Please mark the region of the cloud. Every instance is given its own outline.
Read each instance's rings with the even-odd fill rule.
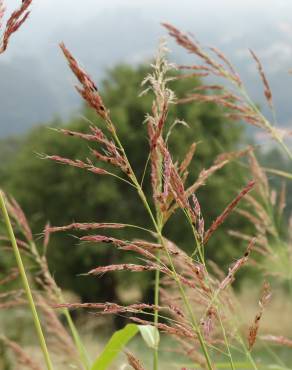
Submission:
[[[269,73],[277,73],[292,65],[292,47],[291,43],[283,41],[278,41],[273,43],[268,47],[259,51],[258,53],[260,56],[263,63],[269,67],[266,68]]]
[[[278,29],[286,36],[291,39],[292,37],[292,24],[289,22],[283,21],[278,23]]]

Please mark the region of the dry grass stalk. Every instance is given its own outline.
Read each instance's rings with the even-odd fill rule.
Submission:
[[[170,197],[164,205],[164,222],[166,222],[170,216],[174,213],[176,209],[180,207],[180,208],[188,210],[189,213],[192,214],[192,208],[189,203],[188,198],[192,196],[201,186],[205,185],[205,183],[214,173],[222,168],[232,160],[239,158],[245,155],[249,152],[250,148],[241,151],[235,152],[223,153],[216,158],[213,165],[209,168],[207,170],[203,169],[200,173],[197,180],[190,186],[185,190],[184,185],[186,179],[188,174],[186,171],[183,174],[180,169],[177,169],[175,165],[170,161],[171,171],[171,175],[170,182],[169,186],[173,196],[172,198]],[[190,158],[187,159],[186,164],[189,165],[193,152],[195,146],[193,144],[189,150]],[[168,150],[164,145],[161,145],[162,154],[163,152],[166,157]]]
[[[159,310],[167,309],[166,308],[144,303],[134,304],[126,306],[122,306],[115,303],[105,302],[107,303],[68,303],[54,304],[52,307],[57,308],[80,309],[78,308],[91,309],[100,310],[99,314],[100,313],[104,314],[125,313],[125,312],[138,313],[142,312],[144,310],[152,310],[150,311]]]
[[[13,296],[16,298],[21,297],[23,295],[24,291],[21,289],[15,289],[13,290],[9,290],[5,292],[1,293],[0,294],[0,299],[1,299],[5,298],[4,299],[8,297]]]
[[[271,298],[271,291],[269,283],[265,282],[264,283],[261,297],[259,301],[259,310],[255,318],[253,323],[250,327],[249,329],[248,340],[248,346],[250,351],[251,351],[254,345],[257,338],[257,335],[259,328],[260,321],[262,317],[264,310],[264,309],[270,300]]]
[[[152,112],[146,116],[145,122],[147,123],[148,134],[150,147],[151,179],[152,190],[156,208],[164,211],[166,207],[166,203],[169,192],[169,185],[171,174],[171,169],[172,163],[170,154],[166,147],[165,140],[163,136],[170,105],[174,103],[176,98],[172,90],[168,88],[167,84],[172,78],[168,77],[168,72],[175,67],[166,60],[165,56],[168,51],[164,42],[161,42],[159,50],[155,62],[152,66],[153,70],[142,82],[142,86],[148,85],[141,95],[146,93],[152,91],[154,95],[154,100],[152,106]],[[162,183],[164,179],[164,186]]]
[[[157,257],[152,253],[142,247],[140,247],[134,244],[127,244],[129,245],[120,246],[119,249],[125,251],[131,251],[137,253],[142,256],[151,261],[157,260]]]
[[[97,88],[95,84],[87,73],[80,67],[78,63],[66,47],[64,43],[60,43],[60,47],[68,63],[70,68],[77,78],[82,86],[82,88],[77,86],[76,85],[76,89],[88,104],[95,110],[98,115],[104,119],[108,119],[108,113],[104,105],[100,95]]]
[[[254,246],[255,242],[255,238],[250,241],[250,242],[243,257],[237,260],[232,267],[229,268],[229,270],[228,274],[223,281],[222,280],[220,284],[218,289],[223,290],[229,285],[233,282],[235,274],[243,265],[247,263],[250,253]]]
[[[145,370],[145,369],[142,365],[139,359],[134,356],[133,354],[128,351],[125,352],[127,357],[128,363],[134,370]]]
[[[0,309],[5,310],[13,308],[22,306],[26,306],[27,304],[26,300],[22,299],[14,299],[16,300],[11,300],[4,303],[0,303]]]
[[[58,163],[71,166],[80,168],[85,169],[93,173],[101,175],[107,175],[110,173],[109,172],[101,168],[94,166],[90,160],[88,158],[87,163],[86,163],[80,160],[74,160],[66,158],[57,155],[53,155],[51,156],[47,155],[42,158],[52,160]]]
[[[264,93],[269,105],[270,105],[271,109],[273,109],[272,93],[267,79],[263,69],[263,67],[260,61],[254,52],[250,49],[250,52],[257,65],[257,68],[258,70],[264,86]]]
[[[170,35],[175,39],[178,44],[187,50],[191,53],[199,57],[206,65],[204,69],[213,74],[219,76],[230,79],[237,85],[241,87],[242,83],[238,75],[231,64],[223,54],[223,53],[218,50],[214,48],[212,50],[219,58],[225,65],[221,63],[216,61],[203,49],[199,43],[185,34],[180,31],[175,27],[167,23],[163,23],[163,25],[168,31]],[[203,69],[198,66],[192,66],[191,69]]]
[[[179,167],[179,173],[183,176],[183,180],[185,181],[188,174],[187,170],[188,170],[197,148],[197,143],[193,143],[189,148],[184,158]]]
[[[43,241],[44,254],[46,255],[47,250],[50,240],[50,231],[49,233],[50,226],[50,222],[47,222],[44,229],[43,236],[44,236]]]
[[[262,169],[257,160],[254,153],[251,150],[248,154],[250,170],[251,170],[254,179],[255,179],[257,186],[256,188],[259,193],[263,199],[269,199],[269,194],[270,192],[268,179],[264,170]]]
[[[214,328],[215,327],[216,311],[212,308],[210,308],[207,312],[206,317],[203,319],[202,319],[200,323],[203,328],[203,332],[205,340],[209,342],[210,342],[211,338],[213,334]]]
[[[169,34],[175,39],[177,43],[189,52],[197,56],[200,61],[203,65],[197,64],[193,66],[181,66],[178,68],[190,70],[202,71],[208,75],[213,75],[213,77],[221,77],[231,85],[231,89],[225,88],[226,94],[215,94],[218,89],[208,90],[214,93],[210,95],[200,94],[191,94],[185,98],[179,100],[182,104],[193,101],[213,102],[224,108],[228,117],[237,120],[241,120],[247,123],[258,127],[262,129],[276,141],[278,142],[290,159],[292,159],[292,154],[290,150],[283,140],[284,137],[287,133],[282,130],[277,129],[261,112],[256,105],[251,100],[238,74],[232,65],[222,52],[215,48],[209,48],[210,52],[206,51],[198,42],[176,28],[170,24],[164,23],[163,26],[167,29]],[[270,87],[260,62],[256,55],[251,51],[252,57],[256,62],[258,70],[264,86],[264,94],[273,113],[273,119],[275,122],[275,117],[272,100],[272,95]],[[233,86],[236,90],[236,94],[230,91]],[[214,53],[216,58],[212,57]]]
[[[132,251],[137,253],[145,257],[149,260],[156,260],[156,256],[147,250],[150,246],[150,250],[153,250],[153,244],[148,242],[142,241],[138,241],[130,242],[111,237],[106,236],[102,235],[91,235],[89,236],[85,236],[80,238],[81,241],[85,241],[89,242],[100,243],[112,244],[116,246],[121,250],[126,251]],[[157,246],[155,245],[154,249],[157,249]],[[147,249],[145,249],[145,245],[146,247]]]
[[[8,210],[13,217],[16,222],[18,223],[24,234],[28,242],[31,242],[33,239],[32,233],[27,219],[23,211],[17,202],[13,197],[10,197],[10,199],[6,201],[8,209]]]
[[[81,138],[85,140],[90,142],[94,142],[103,145],[103,151],[107,154],[103,154],[99,151],[95,149],[90,149],[91,153],[96,159],[120,168],[124,172],[129,176],[129,170],[127,162],[123,155],[112,140],[108,139],[102,131],[98,128],[94,126],[90,126],[91,134],[86,134],[70,130],[62,129],[56,130],[66,135]]]
[[[86,274],[91,275],[98,275],[103,274],[108,272],[119,271],[130,271],[134,272],[151,271],[156,271],[158,266],[154,265],[142,265],[126,263],[124,264],[119,264],[103,266],[98,267],[91,270]]]
[[[217,157],[214,163],[215,164],[221,163],[227,160],[228,161],[234,160],[246,156],[250,152],[254,149],[253,148],[252,146],[248,146],[246,149],[230,152],[226,152],[219,155]]]
[[[42,296],[39,293],[37,296],[37,301],[38,307],[40,307],[42,311],[44,320],[46,325],[46,330],[48,335],[48,339],[51,344],[51,350],[60,354],[68,359],[73,362],[73,360],[77,361],[77,354],[76,349],[72,340],[70,336],[58,317],[56,312],[50,307],[50,303]]]
[[[281,190],[279,195],[278,206],[278,211],[279,217],[281,217],[286,206],[286,182],[282,181]]]
[[[14,11],[9,18],[6,24],[5,29],[2,35],[0,45],[0,54],[1,54],[6,51],[11,35],[16,32],[26,20],[31,12],[27,9],[31,6],[32,0],[22,0],[22,1],[21,5],[19,9]],[[0,2],[0,27],[2,26],[1,21],[3,18],[5,10],[5,8],[2,0]]]
[[[57,316],[55,312],[52,311],[47,302],[53,303],[62,301],[63,300],[61,292],[54,279],[50,273],[45,255],[40,255],[37,247],[33,239],[31,239],[32,234],[28,224],[22,220],[26,220],[25,215],[15,200],[11,204],[9,199],[8,206],[11,218],[16,220],[19,228],[19,232],[24,239],[19,241],[27,247],[26,251],[32,261],[35,265],[35,271],[34,280],[42,290],[41,294],[37,293],[33,293],[35,298],[44,315],[47,331],[50,335],[49,339],[54,342],[51,347],[56,350],[60,349],[62,355],[67,354],[67,358],[74,359],[77,364],[77,353],[80,351],[74,335],[75,344],[74,344],[63,325]],[[26,301],[20,298],[18,298],[13,301],[6,302],[6,306],[10,305],[12,307],[22,304],[26,304]],[[76,330],[68,312],[64,311],[65,316],[69,322],[70,330]],[[49,232],[45,232],[44,249],[45,253],[49,237]],[[49,225],[45,227],[48,229]],[[81,354],[79,352],[81,360]]]
[[[73,223],[68,225],[62,226],[50,226],[46,227],[45,231],[49,233],[61,232],[65,231],[74,230],[83,230],[81,231],[93,230],[102,228],[111,229],[118,229],[123,228],[127,226],[126,224],[116,223],[98,223],[94,222],[96,223]]]
[[[61,129],[55,130],[64,134],[64,135],[81,138],[87,141],[96,143],[101,146],[100,150],[90,148],[90,154],[98,161],[100,161],[118,168],[126,174],[132,180],[132,172],[129,166],[129,164],[124,152],[119,148],[118,148],[113,140],[108,138],[99,128],[91,125],[90,128],[91,133],[87,134],[65,129]],[[89,158],[84,161],[65,158],[56,155],[54,156],[43,156],[44,159],[49,159],[54,160],[60,163],[77,167],[87,169],[87,170],[96,174],[106,175],[113,175],[113,174],[101,168],[95,166]],[[115,134],[115,128],[108,115],[104,119],[111,134]]]
[[[258,231],[263,230],[265,227],[265,223],[262,219],[257,217],[257,215],[255,215],[252,213],[244,209],[237,209],[236,212],[240,215],[246,218],[249,222],[255,226]]]
[[[1,0],[0,3],[0,29],[2,26],[2,22],[5,12],[6,8],[5,8],[3,0]]]
[[[216,159],[215,163],[211,167],[207,169],[203,169],[199,174],[198,178],[193,185],[190,186],[186,191],[187,196],[189,196],[198,190],[201,186],[205,185],[206,180],[209,178],[217,171],[222,168],[229,162],[228,160],[218,161]]]
[[[198,200],[195,194],[194,193],[192,197],[193,203],[193,209],[191,210],[191,214],[192,222],[197,231],[201,244],[202,243],[204,239],[205,227],[204,219],[202,215],[201,208]]]
[[[42,370],[42,368],[37,362],[33,360],[31,356],[26,353],[16,342],[12,341],[4,336],[0,335],[0,339],[14,354],[15,355],[15,359],[18,363],[20,365],[32,370]]]
[[[182,325],[178,324],[174,324],[173,327],[163,323],[159,323],[155,326],[161,331],[174,336],[183,338],[185,337],[189,339],[197,340],[197,336],[194,334],[192,330],[187,328]],[[130,317],[130,320],[142,325],[153,325],[153,322],[145,320],[135,317]]]
[[[25,253],[28,253],[29,251],[29,246],[27,242],[19,239],[18,237],[16,240],[19,248]],[[0,241],[10,242],[9,241],[9,239],[5,236],[0,236]],[[7,246],[8,249],[11,249],[11,246]]]
[[[206,244],[212,235],[217,229],[225,220],[230,214],[238,204],[243,197],[250,191],[252,190],[255,184],[255,180],[251,180],[243,189],[237,196],[225,209],[221,214],[221,215],[217,217],[210,227],[206,232],[204,238],[204,244]]]
[[[276,344],[287,347],[292,348],[292,339],[287,338],[283,336],[267,335],[263,335],[265,336],[260,336],[260,339]]]
[[[11,268],[9,272],[7,272],[6,276],[2,279],[0,281],[0,286],[3,285],[7,284],[17,279],[19,275],[19,271],[15,268]]]
[[[24,291],[19,289],[20,290],[11,290],[4,293],[0,294],[0,309],[3,310],[20,307],[25,307],[27,306],[27,302],[25,298],[24,297]]]
[[[267,228],[272,227],[270,217],[264,206],[260,203],[260,201],[256,199],[256,198],[249,194],[248,193],[245,197],[246,202],[255,210],[257,217]]]

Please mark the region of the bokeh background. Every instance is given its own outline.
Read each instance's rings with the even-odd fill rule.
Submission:
[[[48,221],[53,225],[64,225],[74,222],[124,222],[150,226],[144,208],[137,206],[137,196],[124,184],[40,159],[42,154],[54,154],[74,158],[87,158],[88,145],[74,139],[63,137],[48,128],[63,127],[86,132],[89,122],[100,123],[91,110],[84,105],[74,88],[75,81],[58,47],[59,42],[63,41],[77,59],[97,83],[106,104],[110,109],[137,175],[141,178],[147,157],[148,143],[146,137],[145,116],[151,109],[151,96],[139,97],[142,80],[149,71],[149,66],[155,55],[160,39],[166,37],[170,50],[169,59],[176,64],[189,64],[193,59],[169,39],[160,23],[166,21],[191,34],[203,45],[215,46],[223,51],[239,72],[252,98],[264,113],[271,117],[264,98],[262,83],[248,49],[255,51],[263,65],[273,92],[277,122],[280,128],[291,131],[292,115],[291,93],[292,75],[288,73],[292,68],[292,2],[288,0],[219,0],[142,1],[132,0],[40,0],[33,3],[30,17],[17,34],[12,37],[8,50],[0,59],[0,187],[17,199],[27,215],[37,242],[41,247],[43,229]],[[79,244],[73,236],[65,233],[53,235],[48,250],[48,258],[51,271],[60,286],[80,301],[115,301],[125,304],[129,302],[152,301],[153,275],[147,272],[134,279],[130,272],[90,278],[79,275],[92,268],[126,260],[123,254],[106,246]],[[201,170],[209,167],[220,153],[244,148],[251,144],[256,147],[256,153],[262,165],[288,171],[290,165],[269,138],[252,127],[229,121],[221,110],[213,104],[193,104],[174,107],[170,113],[170,121],[176,117],[186,120],[190,128],[181,127],[172,134],[169,144],[175,158],[181,159],[190,143],[199,142],[190,177],[194,180]],[[215,174],[198,194],[207,227],[234,197],[250,177],[245,161],[240,164],[235,162]],[[209,243],[207,254],[226,270],[233,261],[241,256],[245,246],[226,232],[231,229],[252,232],[252,226],[236,213]],[[166,234],[188,252],[193,248],[187,226],[179,212],[165,229]],[[247,268],[237,276],[236,286],[241,302],[253,301],[251,283],[254,287],[260,278],[254,270]],[[174,82],[171,86],[179,98],[203,81],[195,80]],[[287,221],[292,209],[292,189],[290,180],[287,184],[287,203],[285,214]],[[270,314],[270,322],[275,321],[285,299],[283,292]],[[3,274],[11,268],[12,258],[0,257],[0,270]],[[122,238],[141,237],[145,235],[126,232],[110,234]],[[275,175],[269,175],[269,179],[276,190],[280,188],[281,182]],[[7,6],[7,17],[18,5],[18,1],[10,0]],[[147,173],[145,180],[145,192],[150,194],[149,177]],[[288,317],[284,316],[281,328],[287,329]],[[119,318],[114,324],[119,327],[125,322]],[[251,313],[257,303],[255,298]]]

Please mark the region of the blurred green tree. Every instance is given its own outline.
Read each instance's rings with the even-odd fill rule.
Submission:
[[[88,143],[75,138],[65,137],[43,126],[32,129],[23,140],[21,148],[5,169],[4,189],[15,196],[27,214],[35,233],[40,233],[48,219],[54,225],[65,225],[74,221],[82,222],[109,221],[132,223],[150,226],[147,214],[133,190],[124,183],[115,181],[111,177],[99,176],[77,169],[42,160],[36,153],[57,154],[68,158],[83,159],[88,155]],[[85,300],[94,300],[97,296],[106,300],[116,300],[119,288],[130,283],[143,289],[148,287],[153,275],[145,274],[143,281],[129,279],[129,273],[113,274],[99,278],[75,276],[97,266],[131,258],[108,246],[76,245],[76,238],[63,234],[53,235],[48,257],[52,272],[61,286],[76,292]],[[205,104],[193,103],[173,106],[168,118],[170,125],[176,118],[185,120],[190,127],[175,127],[169,139],[169,145],[176,159],[182,159],[191,143],[199,142],[195,157],[190,168],[190,182],[195,180],[201,170],[210,166],[219,153],[238,149],[243,139],[242,127],[230,123],[220,109],[212,103]],[[151,110],[151,95],[139,97],[141,82],[149,70],[146,66],[131,67],[127,65],[120,65],[109,71],[100,89],[106,106],[110,108],[111,115],[134,169],[141,179],[148,154],[147,129],[143,123],[146,113]],[[245,182],[245,170],[236,164],[231,163],[213,175],[197,193],[207,225],[217,216],[232,199]],[[166,235],[183,247],[190,250],[193,246],[192,237],[182,214],[178,212],[165,228]],[[216,237],[211,240],[207,251],[217,262],[229,264],[234,252],[231,241],[225,231],[219,230]],[[50,127],[65,127],[74,130],[86,131],[90,122],[99,125],[103,125],[88,107],[84,107],[80,115],[76,115],[66,122],[58,120],[49,123]],[[171,86],[178,98],[200,84],[199,79],[173,81]],[[238,228],[244,221],[235,215],[228,220],[227,227]],[[129,238],[133,236],[144,236],[127,231],[117,234]],[[145,181],[146,193],[150,194],[149,177],[147,173]],[[235,247],[238,251],[238,241],[234,241]],[[139,280],[143,274],[137,274]]]

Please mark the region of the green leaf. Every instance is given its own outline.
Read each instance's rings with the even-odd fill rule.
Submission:
[[[128,324],[122,329],[115,332],[109,340],[106,345],[103,351],[93,364],[90,370],[106,370],[115,359],[119,353],[128,342],[137,334],[138,330],[138,326],[134,324]]]
[[[153,326],[149,325],[139,325],[138,328],[144,340],[148,346],[149,347],[153,349],[157,349],[160,339],[160,337],[158,329]]]

